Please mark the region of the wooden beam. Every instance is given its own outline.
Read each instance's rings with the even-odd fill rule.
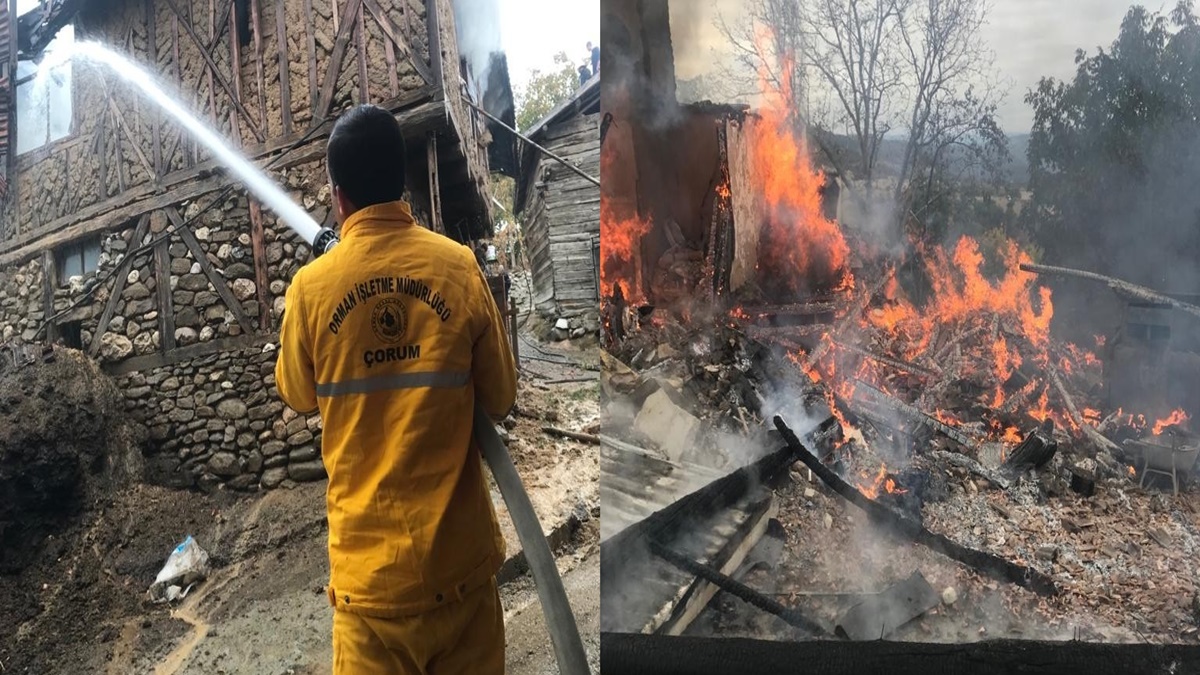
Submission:
[[[154,0],[145,0],[145,13],[147,28],[148,54],[153,73],[158,71],[158,52],[154,6]],[[161,135],[162,114],[156,106],[151,116],[152,134],[152,152],[154,167],[153,173],[155,180],[162,175],[162,160],[163,162]]]
[[[110,191],[108,185],[108,170],[107,159],[108,137],[106,133],[106,123],[107,111],[102,109],[97,125],[97,130],[98,136],[97,141],[98,145],[97,154],[99,166],[99,192],[103,200],[110,196]]]
[[[385,40],[385,57],[389,78],[389,96],[395,96],[398,92],[398,82],[397,65],[395,51],[395,44],[393,40]]]
[[[430,225],[433,230],[441,234],[445,234],[444,225],[442,221],[439,178],[439,171],[437,151],[437,134],[430,132],[426,144],[430,202],[431,208]]]
[[[259,8],[260,0],[251,0],[251,5],[254,41],[254,52],[257,83],[257,96],[260,114],[259,119],[259,124],[262,129],[269,131],[266,114],[264,59],[262,31],[262,19]]]
[[[228,19],[231,62],[231,75],[233,90],[233,95],[239,102],[242,97],[240,41],[236,24],[236,16],[237,10],[236,3],[230,3],[227,15]],[[233,131],[233,140],[236,147],[245,144],[241,134],[240,124],[236,115],[229,115]],[[247,118],[247,125],[252,128],[255,124]],[[254,134],[260,142],[264,137],[259,134]]]
[[[770,521],[778,512],[778,506],[772,493],[756,508],[722,550],[715,558],[721,562],[718,571],[727,576],[732,577],[765,534]],[[667,635],[681,635],[699,615],[721,588],[706,579],[697,578],[693,584],[675,606],[670,617],[656,632]]]
[[[437,85],[440,89],[444,89],[444,74],[442,64],[439,10],[439,0],[425,0],[426,8],[426,22],[428,30],[428,45],[430,60],[430,69],[434,80],[429,83]],[[457,94],[459,87],[455,86],[452,91]]]
[[[261,130],[256,126],[239,98],[234,92],[229,83],[220,75],[219,70],[210,53],[204,49],[205,43],[196,32],[191,23],[185,20],[175,0],[164,0],[179,19],[186,32],[197,47],[202,57],[208,65],[211,78],[218,83],[230,98],[233,105],[245,120],[252,133],[260,142],[264,140]],[[235,60],[232,69],[236,75],[238,65]],[[236,31],[234,31],[233,42],[237,45]],[[232,21],[233,4],[231,3],[230,8]]]
[[[111,376],[118,376],[131,373],[152,370],[224,352],[254,348],[275,342],[278,338],[277,334],[260,335],[256,334],[245,334],[241,335],[219,338],[175,349],[166,353],[129,358],[117,363],[102,364],[102,370]]]
[[[365,28],[365,23],[364,12],[360,10],[356,15],[355,30],[355,40],[357,48],[357,57],[359,77],[360,103],[366,103],[370,101],[370,89],[367,71],[366,56],[366,45],[367,36]]]
[[[389,57],[389,69],[394,83],[396,78],[393,53],[393,45],[401,50],[401,55],[409,59],[417,72],[428,83],[433,83],[433,75],[428,64],[424,63],[412,49],[403,32],[380,7],[377,0],[363,0],[365,6],[372,14],[389,40],[387,44],[387,50]],[[393,84],[393,89],[397,89],[397,85]]]
[[[290,86],[290,61],[286,31],[286,0],[276,0],[276,30],[278,45],[278,55],[282,124],[282,132],[285,136],[291,134],[293,130],[292,109]],[[312,0],[306,0],[310,4]]]
[[[323,118],[328,115],[336,88],[337,80],[355,21],[355,16],[359,9],[361,0],[348,0],[342,16],[342,21],[337,33],[334,48],[327,63],[327,67],[315,113],[313,118]]]
[[[107,332],[108,326],[114,314],[128,279],[128,275],[134,259],[138,255],[133,252],[139,247],[148,229],[150,218],[149,214],[143,214],[134,230],[134,234],[128,246],[126,255],[118,266],[113,287],[91,341],[88,352],[93,359],[98,353],[103,335]]]
[[[58,272],[54,252],[50,250],[44,250],[42,256],[43,282],[43,320],[46,324],[45,338],[48,343],[54,343],[58,336],[57,324],[50,320],[55,315],[54,302],[55,291],[58,281]]]
[[[269,297],[267,268],[268,264],[265,257],[264,234],[261,209],[257,201],[251,198],[249,205],[249,212],[251,224],[252,254],[254,265],[257,300],[259,304],[259,329],[264,332],[269,329],[270,313],[272,306]]]
[[[304,4],[308,69],[309,108],[311,116],[316,117],[315,111],[318,99],[318,81],[316,69],[315,28],[313,20],[313,11],[312,0],[304,0]]]
[[[169,206],[165,211],[173,226],[216,291],[232,312],[245,333],[255,333],[254,328],[225,279],[216,272],[192,230],[184,223],[182,218],[174,206]]]
[[[152,181],[157,181],[160,175],[155,171],[155,167],[144,153],[129,127],[115,101],[106,92],[109,108],[120,129],[133,148],[137,156],[151,177]]]
[[[39,227],[20,233],[0,242],[0,268],[38,255],[42,249],[88,234],[105,230],[113,225],[150,211],[200,196],[234,182],[234,178],[222,172],[222,165],[216,160],[208,160],[202,163],[164,175],[160,185],[144,184],[57,218]],[[396,114],[404,130],[423,134],[443,120],[445,103],[442,93],[430,85],[409,92],[378,105]],[[286,159],[276,160],[275,168],[285,168],[323,157],[325,150],[322,142],[332,128],[334,120],[325,120],[304,145],[290,148],[310,131],[297,131],[291,136],[244,148],[243,153],[254,162],[264,163],[270,155],[291,148]],[[409,135],[414,148],[419,148],[417,140]]]
[[[175,314],[173,304],[173,294],[170,283],[171,272],[170,267],[169,238],[164,237],[155,243],[154,250],[154,267],[156,278],[155,284],[157,296],[158,325],[160,333],[160,351],[169,352],[175,348]],[[151,214],[151,218],[160,222],[164,217],[161,210]],[[166,228],[156,227],[151,228],[160,231]]]

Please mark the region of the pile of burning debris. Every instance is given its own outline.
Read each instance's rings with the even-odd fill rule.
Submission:
[[[778,522],[812,549],[828,531],[828,550],[838,550],[839,562],[771,573],[775,587],[789,578],[791,591],[822,584],[827,596],[862,586],[861,576],[839,578],[838,567],[859,554],[838,544],[843,517],[832,523],[839,497],[863,510],[871,523],[942,555],[903,554],[911,563],[873,581],[926,599],[891,618],[903,624],[928,612],[954,615],[947,606],[959,596],[1000,601],[1030,631],[1061,635],[1068,625],[1103,626],[1104,639],[1195,635],[1200,614],[1194,610],[1200,567],[1190,555],[1200,542],[1200,513],[1187,498],[1169,496],[1186,486],[1200,443],[1187,429],[1188,414],[1178,409],[1158,417],[1103,408],[1103,364],[1092,352],[1050,337],[1051,298],[1022,267],[1030,264],[1013,244],[1006,253],[1007,273],[989,280],[980,270],[983,259],[972,239],[962,239],[951,256],[936,250],[925,262],[935,293],[921,309],[907,299],[891,269],[833,295],[780,305],[741,306],[710,316],[638,306],[623,312],[620,336],[608,331],[605,383],[610,434],[675,461],[730,471],[755,457],[732,451],[731,446],[768,448],[779,439],[765,430],[773,414],[800,421],[827,419],[807,445],[784,433],[797,458],[791,490],[781,490]],[[824,504],[822,516],[801,525],[816,500]],[[915,568],[947,585],[939,596]]]

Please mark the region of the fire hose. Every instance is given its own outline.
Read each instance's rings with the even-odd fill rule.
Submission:
[[[539,520],[509,453],[488,414],[477,404],[474,409],[473,434],[492,473],[512,519],[527,562],[532,573],[560,672],[564,675],[590,675],[590,670],[577,625],[558,569]],[[319,256],[331,250],[339,242],[336,232],[324,227],[319,230],[312,243],[314,257]]]

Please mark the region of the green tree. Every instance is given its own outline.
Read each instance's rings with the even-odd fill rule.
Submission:
[[[1044,246],[1048,262],[1086,267],[1171,291],[1200,288],[1200,277],[1195,262],[1200,256],[1200,81],[1200,24],[1191,0],[1185,0],[1166,16],[1135,5],[1128,11],[1110,48],[1090,56],[1077,51],[1077,72],[1069,83],[1045,78],[1025,97],[1034,110],[1034,123],[1028,149],[1032,203],[1023,213],[1025,224]]]
[[[515,97],[517,128],[522,131],[526,130],[546,115],[556,106],[569,99],[578,87],[579,81],[578,68],[579,64],[573,62],[564,51],[554,55],[555,69],[545,72],[536,69],[532,70],[526,85],[517,89]]]

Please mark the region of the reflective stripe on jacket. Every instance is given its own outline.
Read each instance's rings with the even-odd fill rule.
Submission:
[[[494,418],[509,413],[515,400],[516,371],[500,315],[471,250],[416,224],[405,202],[394,202],[361,209],[344,222],[338,246],[297,272],[286,295],[275,381],[281,398],[297,412],[320,411],[323,423],[322,456],[329,478],[327,494],[331,575],[329,594],[338,608],[383,617],[427,611],[486,583],[502,565],[505,550],[482,468],[481,456],[472,439],[472,415],[476,397]]]

